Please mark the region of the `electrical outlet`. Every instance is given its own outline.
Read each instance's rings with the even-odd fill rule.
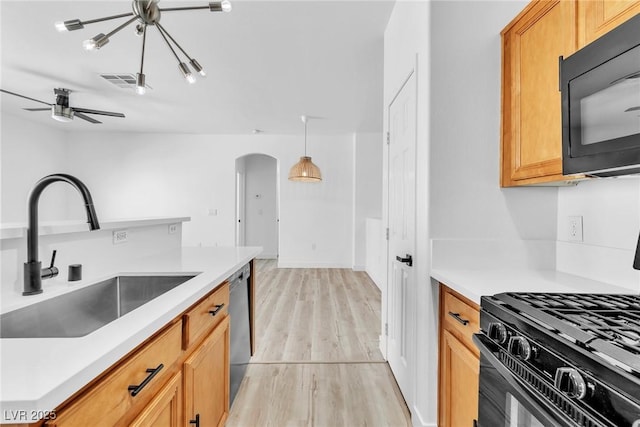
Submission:
[[[178,230],[178,224],[169,224],[168,229],[168,233],[171,234],[175,234]]]
[[[128,241],[128,230],[124,229],[126,230],[114,230],[112,234],[113,240],[113,244],[120,244],[124,243]]]
[[[568,240],[575,242],[583,242],[583,216],[568,216]]]

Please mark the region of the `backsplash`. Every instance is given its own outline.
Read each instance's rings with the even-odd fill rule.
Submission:
[[[561,271],[625,287],[640,292],[640,272],[632,268],[633,260],[640,228],[640,176],[631,176],[618,178],[596,179],[582,182],[575,187],[559,188],[558,197],[556,268]],[[569,216],[582,216],[583,230],[583,242],[570,240]]]

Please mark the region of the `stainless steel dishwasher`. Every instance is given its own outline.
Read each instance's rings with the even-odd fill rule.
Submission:
[[[246,264],[229,278],[230,288],[230,304],[229,308],[230,322],[230,404],[232,403],[236,395],[246,371],[251,355],[250,343],[249,308],[249,295],[250,265]]]

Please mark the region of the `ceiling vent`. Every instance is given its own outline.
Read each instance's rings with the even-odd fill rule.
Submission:
[[[108,82],[118,87],[123,89],[127,89],[136,90],[136,76],[131,74],[125,73],[119,74],[100,74],[100,76]],[[148,89],[152,89],[152,87],[145,83],[145,87]]]

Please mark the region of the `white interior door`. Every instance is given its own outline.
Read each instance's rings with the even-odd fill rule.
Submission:
[[[413,385],[412,370],[413,356],[412,345],[414,341],[413,308],[411,302],[415,300],[415,276],[412,257],[415,253],[416,170],[416,92],[415,73],[412,73],[389,106],[389,186],[388,209],[389,243],[387,297],[387,321],[388,325],[387,352],[388,362],[406,401],[411,407]]]

